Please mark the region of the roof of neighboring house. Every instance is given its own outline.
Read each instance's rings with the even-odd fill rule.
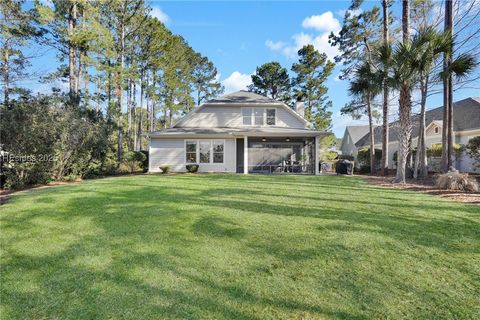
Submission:
[[[317,136],[329,134],[325,132],[308,129],[281,127],[252,127],[244,128],[222,127],[203,128],[187,127],[172,127],[174,128],[169,128],[152,132],[148,134],[151,137],[155,137],[195,135],[222,135],[243,136],[247,134],[249,136],[275,135],[290,136],[296,136],[300,135],[305,136]]]
[[[207,101],[203,104],[233,104],[237,103],[246,104],[281,104],[281,102],[259,94],[243,90],[242,90],[225,95]]]
[[[362,125],[358,126],[348,126],[347,125],[346,130],[350,136],[351,139],[354,144],[359,140],[366,134],[369,132],[369,126],[367,125]]]
[[[455,102],[453,105],[453,131],[462,131],[480,129],[480,97],[471,97]],[[434,121],[443,121],[443,106],[427,111],[426,114],[426,125],[427,127]],[[390,123],[390,129],[389,142],[398,141],[399,125],[399,121]],[[419,124],[418,126],[419,115],[416,115],[411,118],[413,123],[412,136],[413,138],[417,137],[419,132]],[[360,147],[369,145],[369,134],[368,132],[354,145]],[[382,127],[377,127],[374,131],[375,144],[382,141]]]

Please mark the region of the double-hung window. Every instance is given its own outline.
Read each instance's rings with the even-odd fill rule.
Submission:
[[[243,125],[248,126],[271,126],[276,125],[276,108],[260,108],[256,107],[252,108],[251,107],[247,107],[242,109],[242,113]]]
[[[224,163],[224,140],[186,140],[185,143],[186,159],[186,163],[217,164]]]
[[[210,163],[211,155],[211,141],[201,141],[199,142],[200,150],[199,148],[200,158],[200,163]]]
[[[197,163],[197,141],[186,141],[186,163]]]
[[[213,141],[213,163],[223,163],[224,161],[224,145],[223,141]]]
[[[266,109],[266,125],[276,125],[276,109],[272,108],[273,109]]]
[[[252,125],[252,114],[253,108],[242,108],[243,125]]]

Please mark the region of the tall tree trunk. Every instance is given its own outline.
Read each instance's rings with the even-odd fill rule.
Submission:
[[[4,77],[4,104],[8,109],[9,107],[9,47],[8,42],[9,40],[6,36],[5,39],[3,51]]]
[[[144,93],[144,85],[143,72],[140,81],[141,81],[140,92],[140,103],[139,114],[138,133],[138,146],[139,144],[138,150],[142,150],[143,146],[142,145],[142,139],[143,119],[143,113]]]
[[[419,178],[424,178],[428,176],[428,167],[426,149],[426,104],[428,89],[428,75],[423,77],[421,84],[421,109],[419,123],[419,132],[417,144],[417,150],[415,159],[414,176],[415,179]]]
[[[76,49],[74,44],[72,40],[74,32],[76,26],[77,12],[77,6],[76,2],[72,2],[69,9],[68,22],[68,30],[69,40],[68,44],[69,48],[69,94],[70,102],[72,106],[77,106],[77,82],[75,69],[76,67]]]
[[[76,78],[77,80],[75,86],[75,91],[78,96],[77,99],[79,99],[81,84],[83,76],[83,69],[84,59],[84,55],[83,51],[80,51],[78,62],[78,66]]]
[[[389,90],[386,79],[384,77],[383,86],[383,113],[382,136],[382,150],[381,169],[381,173],[383,176],[388,175],[388,167],[389,163],[388,159],[389,127]],[[389,19],[388,0],[382,0],[383,18],[383,42],[386,46],[389,42]]]
[[[136,151],[137,151],[137,135],[135,134],[136,132],[136,106],[136,83],[137,82],[133,81],[133,85],[132,104],[132,113],[131,117],[132,131],[131,129],[133,140],[132,145],[132,149]]]
[[[396,177],[394,182],[401,183],[406,183],[406,167],[410,150],[409,149],[411,134],[411,98],[410,85],[408,82],[404,82],[401,87],[400,92],[399,104],[400,126],[399,145],[397,157],[398,158]],[[408,44],[409,38],[409,21],[410,7],[409,0],[402,0],[402,20],[403,42]]]
[[[367,101],[367,108],[369,124],[370,144],[370,170],[371,174],[375,174],[375,151],[374,134],[373,121],[371,103],[371,98],[369,93],[366,97]]]
[[[442,159],[441,164],[443,172],[447,172],[452,164],[453,132],[453,99],[452,78],[450,74],[443,78],[443,100],[444,104],[443,115],[442,140]],[[453,0],[445,0],[445,14],[444,31],[453,36]],[[451,62],[451,58],[453,47],[450,51],[444,54],[444,61],[443,63],[444,71],[446,74]]]
[[[88,66],[86,62],[87,55],[85,51],[83,51],[84,60],[83,65],[83,69],[84,69],[83,73],[84,77],[83,83],[84,87],[83,89],[84,97],[84,102],[85,106],[88,106],[89,102],[89,79]]]
[[[120,67],[117,71],[117,86],[116,91],[118,107],[118,120],[117,124],[118,128],[117,147],[117,161],[121,161],[123,154],[123,133],[122,129],[123,125],[122,105],[123,91],[123,76],[124,60],[125,38],[125,27],[122,20],[120,23],[120,49],[119,56],[117,60],[117,68]]]
[[[131,80],[127,80],[127,145],[130,152],[131,150],[131,125],[132,119],[131,120],[132,101],[132,97],[131,99],[132,91],[132,87]]]

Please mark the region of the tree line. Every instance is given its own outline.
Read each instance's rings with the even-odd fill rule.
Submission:
[[[350,81],[349,91],[353,99],[342,109],[342,113],[350,115],[356,118],[366,115],[369,122],[370,142],[370,171],[375,174],[375,148],[373,119],[382,117],[382,145],[381,174],[387,174],[389,164],[388,155],[392,98],[398,97],[398,111],[399,125],[397,129],[399,147],[395,182],[405,182],[407,170],[411,169],[415,178],[428,175],[427,161],[425,116],[428,97],[439,92],[443,93],[442,169],[445,173],[452,165],[452,158],[454,154],[453,135],[453,115],[454,87],[458,88],[478,81],[479,75],[475,73],[478,62],[476,58],[480,52],[478,42],[480,27],[477,22],[480,15],[480,6],[478,0],[460,1],[446,0],[442,3],[431,0],[400,0],[401,10],[401,17],[395,17],[391,11],[394,0],[381,0],[379,4],[369,9],[364,8],[364,0],[353,0],[345,14],[341,31],[337,34],[330,34],[330,41],[333,46],[337,46],[341,53],[335,60],[343,65],[341,77]],[[417,146],[412,145],[413,118],[420,125]],[[417,117],[412,117],[416,101],[420,107]],[[418,93],[419,99],[412,99],[412,93]],[[454,24],[454,16],[459,19]],[[454,25],[459,31],[454,32]]]
[[[171,126],[175,119],[189,112],[194,106],[223,92],[224,88],[219,82],[217,69],[209,59],[194,50],[183,37],[172,33],[161,21],[151,15],[151,7],[143,0],[108,1],[102,0],[56,0],[46,3],[17,0],[0,0],[0,6],[2,42],[0,68],[3,97],[1,111],[2,182],[16,187],[68,177],[80,177],[122,171],[122,164],[131,157],[130,153],[148,149],[143,133]],[[54,51],[59,63],[55,72],[38,75],[30,68],[36,57],[34,52]],[[35,93],[26,81],[33,77],[39,77],[41,82],[48,86],[53,86],[51,93],[43,92]],[[36,161],[18,161],[28,154]],[[54,156],[46,160],[47,154]]]

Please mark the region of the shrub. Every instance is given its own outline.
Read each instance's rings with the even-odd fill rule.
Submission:
[[[354,156],[350,155],[338,155],[338,160],[345,160],[354,161]]]
[[[321,158],[322,160],[331,161],[336,160],[338,157],[338,153],[334,151],[328,151],[321,154]]]
[[[473,160],[475,165],[479,168],[480,168],[480,136],[476,136],[468,141],[467,145],[465,147],[466,151],[469,156]]]
[[[434,144],[429,148],[427,148],[427,156],[430,157],[441,157],[442,155],[442,144]],[[458,157],[462,151],[463,150],[461,145],[459,144],[454,144],[453,147],[455,153],[455,157],[456,155]]]
[[[149,152],[146,150],[144,150],[138,151],[146,156],[142,162],[142,169],[144,173],[148,171],[149,165]]]
[[[199,167],[199,165],[197,164],[190,164],[186,165],[186,168],[188,172],[192,173],[196,173],[198,171]]]
[[[159,167],[161,171],[162,174],[166,174],[170,172],[171,167],[168,165],[163,165]]]
[[[365,166],[369,166],[370,164],[370,148],[365,147],[358,150],[358,152],[357,159],[360,166],[360,167]],[[375,166],[381,165],[380,164],[382,156],[382,150],[380,149],[375,149]]]
[[[478,183],[473,179],[469,177],[468,173],[463,173],[465,174],[460,173],[456,170],[454,170],[438,176],[436,180],[435,186],[440,189],[453,190],[465,191],[472,192],[478,192],[479,188]]]
[[[130,151],[124,154],[123,163],[130,169],[130,173],[137,171],[142,168],[142,162],[145,161],[145,157],[146,158],[145,154],[139,151]]]

